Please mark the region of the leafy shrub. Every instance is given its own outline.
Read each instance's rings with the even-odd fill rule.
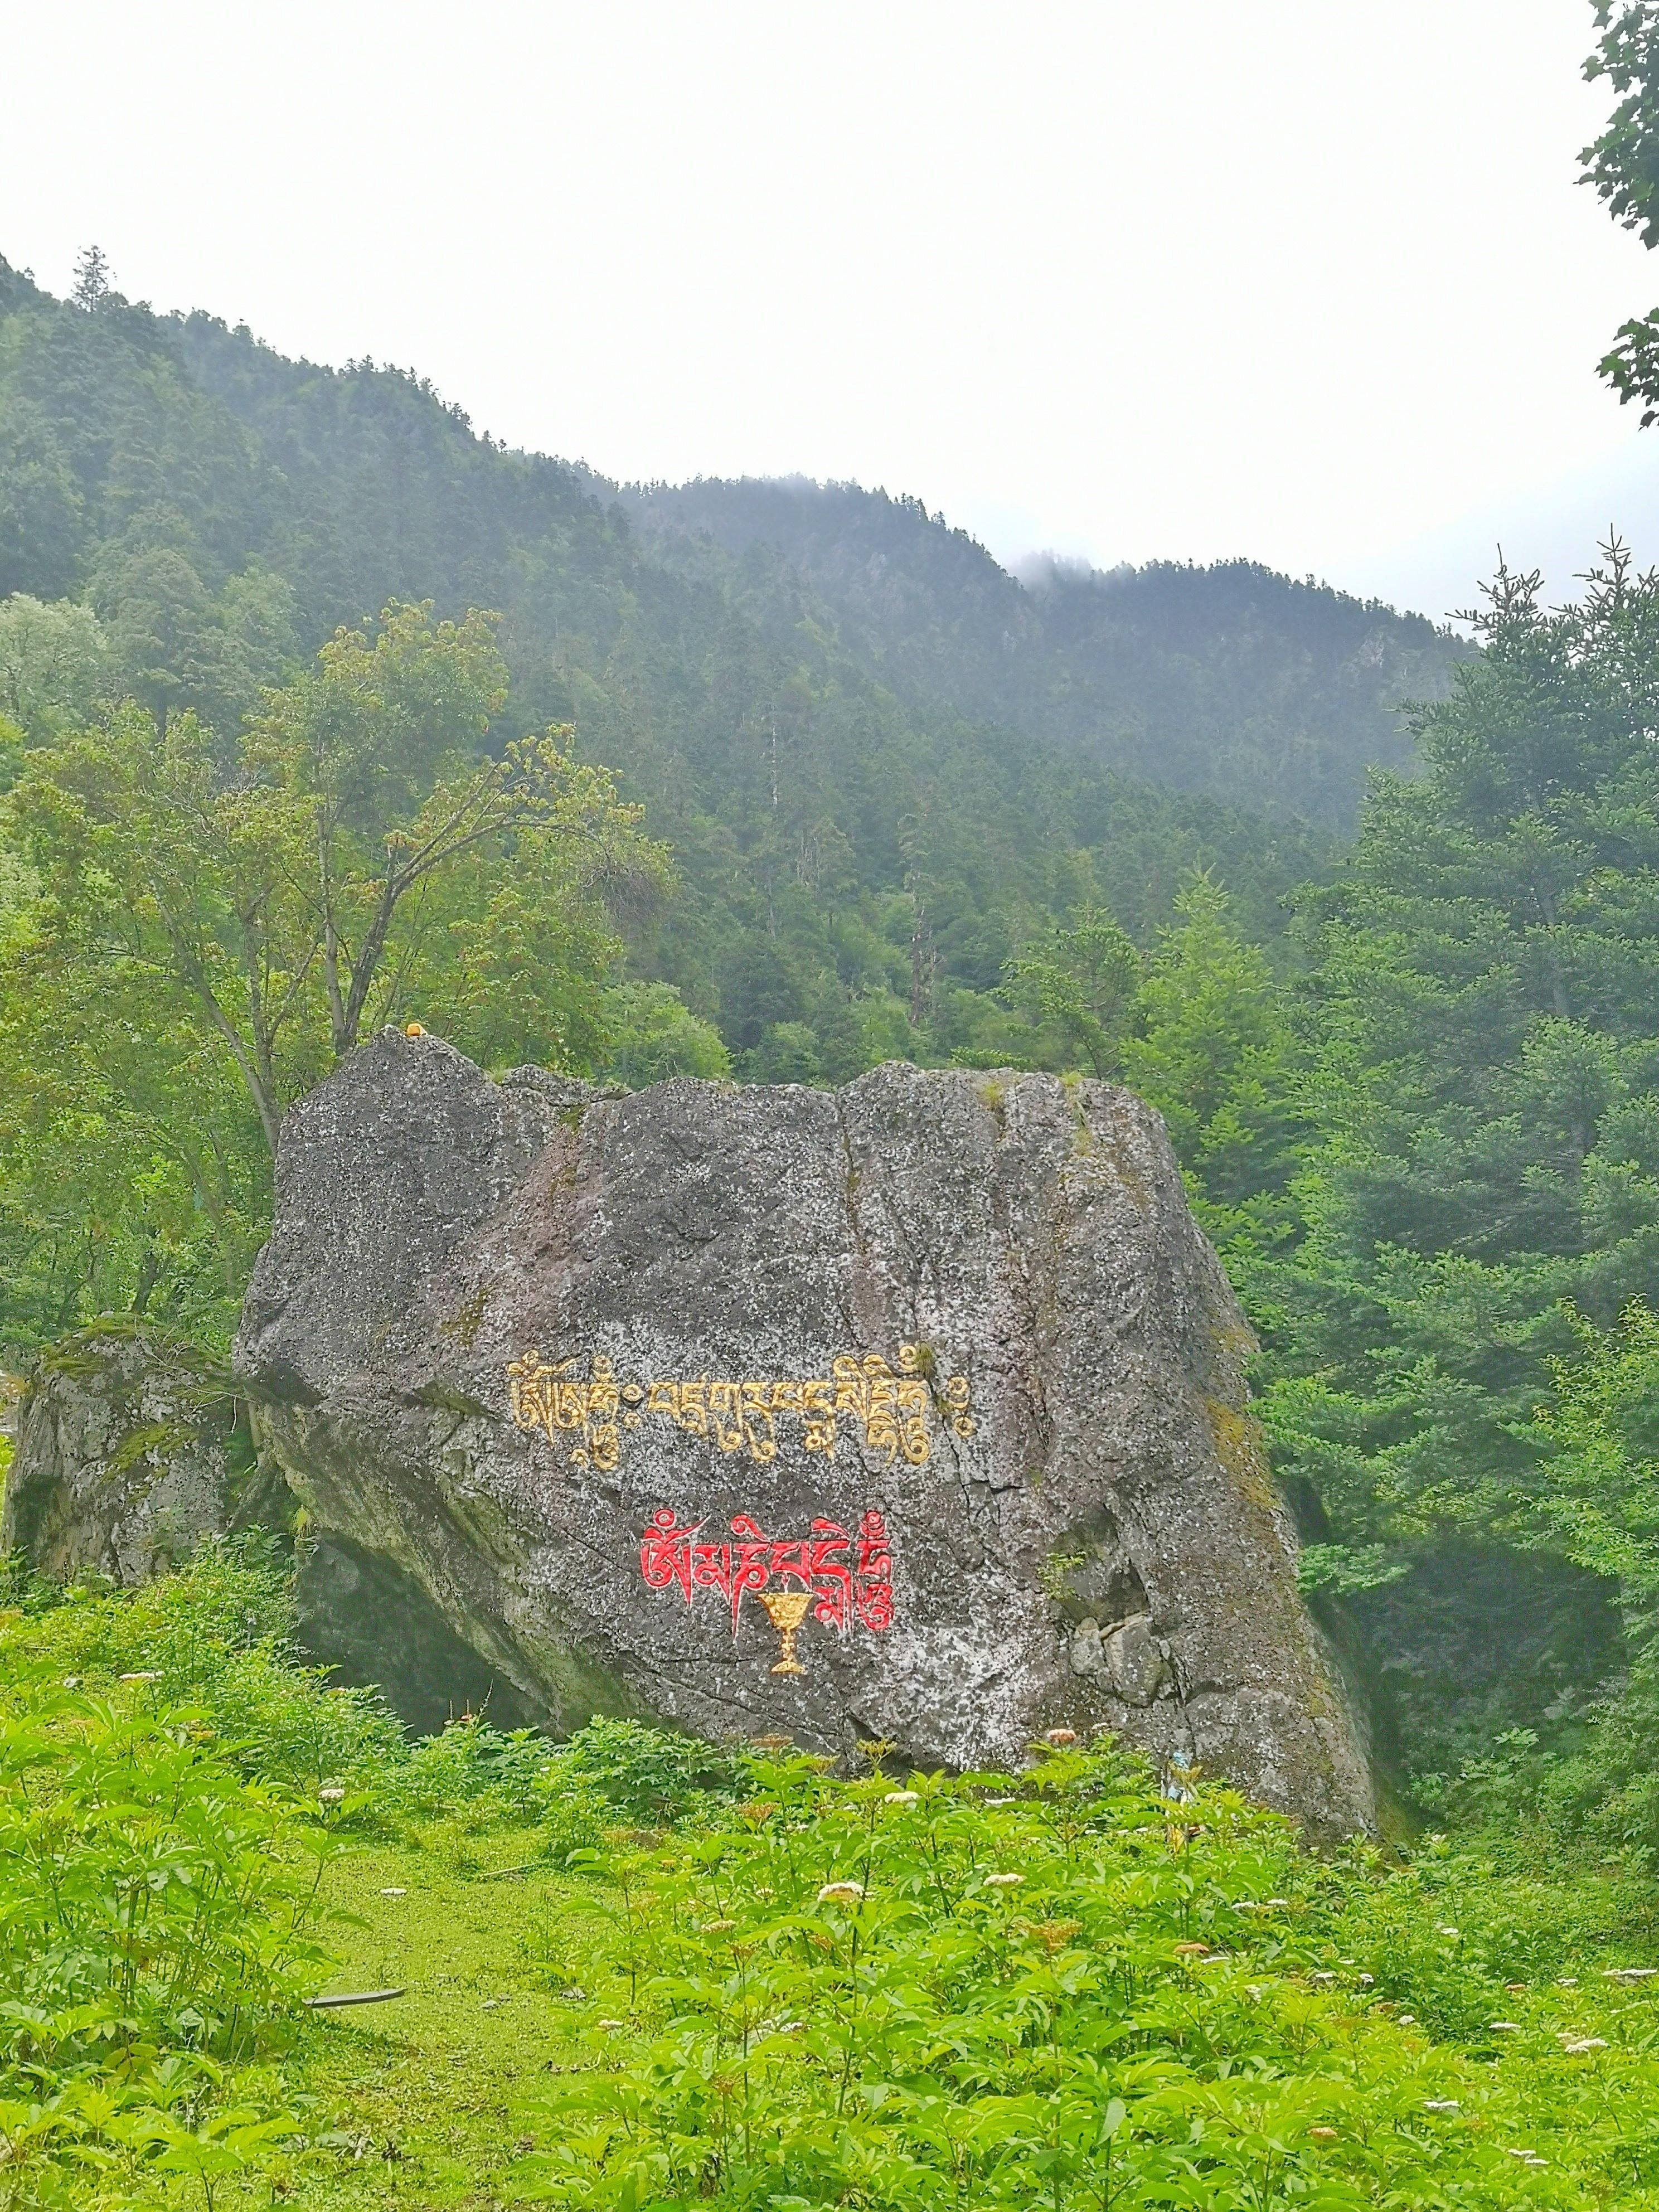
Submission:
[[[1586,2072],[1607,2039],[1567,2054],[1534,1999],[1494,1980],[1519,1962],[1541,1972],[1573,1932],[1561,1904],[1498,1882],[1471,1945],[1479,2001],[1467,2007],[1472,2050],[1434,2045],[1400,1999],[1368,1983],[1364,1954],[1394,1956],[1449,2011],[1450,1984],[1410,1947],[1448,1886],[1479,1887],[1479,1869],[1442,1852],[1423,1873],[1391,1874],[1364,1852],[1325,1866],[1304,1855],[1290,1825],[1206,1785],[1180,1808],[1162,1800],[1145,1765],[1112,1753],[1066,1752],[1024,1777],[836,1781],[805,1758],[754,1765],[755,1796],[667,1844],[612,1854],[586,1970],[579,2060],[524,2112],[539,2142],[515,2177],[531,2199],[588,2208],[847,2205],[1101,2212],[1177,2204],[1231,2212],[1304,2204],[1332,2212],[1371,2208],[1654,2203],[1635,2187],[1656,2176],[1642,2101],[1656,2087],[1648,2005],[1640,1990],[1591,2000],[1630,2005],[1626,2101],[1610,2111]],[[1492,2051],[1492,1989],[1526,2049]]]
[[[1515,1988],[1546,1984],[1598,1953],[1608,1959],[1630,1930],[1619,1916],[1617,1897],[1601,1886],[1571,1887],[1507,1873],[1483,1855],[1434,1838],[1409,1866],[1388,1870],[1364,1860],[1351,1880],[1328,1877],[1335,1887],[1326,1929],[1328,1954],[1340,1950],[1372,1978],[1376,1997],[1397,2003],[1436,2035],[1476,2044],[1490,2043],[1489,2023],[1512,2009]]]
[[[592,1863],[617,1817],[614,1809],[599,1792],[582,1779],[562,1775],[556,1767],[544,1776],[546,1803],[540,1826],[541,1847],[552,1863],[569,1867]]]
[[[545,1767],[544,1787],[552,1797],[574,1788],[598,1798],[634,1825],[667,1825],[740,1798],[750,1787],[750,1762],[744,1755],[684,1735],[633,1720],[597,1717],[551,1753]]]
[[[676,988],[663,982],[630,982],[612,987],[602,994],[602,1016],[610,1040],[605,1071],[612,1079],[636,1090],[679,1076],[725,1081],[732,1074],[728,1054],[717,1030],[690,1012]]]
[[[527,1729],[503,1735],[472,1714],[452,1719],[439,1735],[416,1742],[387,1771],[381,1784],[386,1802],[401,1809],[423,1815],[465,1814],[472,1826],[482,1827],[501,1820],[532,1819],[541,1808],[543,1779],[551,1750],[548,1739]]]
[[[1608,1692],[1547,1741],[1529,1728],[1501,1731],[1485,1754],[1463,1759],[1455,1777],[1418,1777],[1413,1793],[1429,1812],[1509,1864],[1525,1860],[1538,1871],[1570,1877],[1588,1863],[1648,1887],[1659,1867],[1659,1778],[1652,1750],[1659,1727],[1659,1645],[1638,1651],[1627,1675],[1608,1685]]]
[[[247,1780],[196,1741],[189,1722],[174,1716],[123,1715],[92,1702],[66,1696],[0,1723],[0,1874],[9,1893],[0,1930],[0,1978],[9,1994],[1,2011],[11,2063],[56,2072],[107,2046],[128,2055],[141,2045],[240,2056],[273,2015],[286,2008],[322,1956],[306,1933],[315,1892],[315,1836],[286,1792]]]
[[[376,1785],[380,1802],[395,1812],[448,1822],[459,1836],[504,1823],[540,1821],[548,1852],[558,1858],[599,1845],[606,1828],[620,1823],[663,1825],[690,1819],[742,1796],[748,1787],[748,1764],[743,1758],[678,1733],[628,1720],[597,1719],[562,1745],[528,1729],[503,1734],[471,1714],[451,1721],[440,1735],[417,1742],[386,1766]]]
[[[284,1790],[251,1780],[202,1741],[201,1723],[166,1709],[125,1712],[62,1692],[14,1709],[0,1724],[0,2204],[48,2203],[112,2166],[239,2159],[280,2123],[249,2110],[213,2117],[207,2110],[222,2063],[246,2059],[286,2025],[325,1960],[313,1935],[318,1857],[327,1844]]]
[[[10,1567],[23,1618],[4,1635],[5,1657],[14,1674],[68,1677],[88,1686],[111,1686],[130,1674],[152,1677],[160,1701],[190,1704],[246,1772],[312,1789],[330,1780],[379,1774],[402,1750],[402,1731],[375,1692],[330,1686],[326,1670],[303,1666],[294,1651],[291,1570],[270,1538],[254,1534],[203,1545],[185,1568],[124,1593],[104,1587],[57,1589]]]

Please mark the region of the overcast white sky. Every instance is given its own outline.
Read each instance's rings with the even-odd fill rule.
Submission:
[[[1009,557],[1042,545],[1111,562],[1245,555],[1439,611],[1468,599],[1490,532],[1516,557],[1571,568],[1607,521],[1659,561],[1659,466],[1593,372],[1619,321],[1659,301],[1659,268],[1575,180],[1575,152],[1598,127],[1605,99],[1579,79],[1593,31],[1587,0],[1030,0],[1020,8],[957,0],[471,2],[471,5],[58,1],[5,11],[0,252],[62,291],[81,246],[100,241],[129,295],[244,319],[280,349],[334,362],[365,355],[417,368],[493,434],[629,478],[799,471],[913,492]]]

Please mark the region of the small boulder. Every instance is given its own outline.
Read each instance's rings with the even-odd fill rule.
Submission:
[[[39,1571],[63,1582],[97,1577],[131,1588],[187,1558],[204,1537],[224,1533],[229,1520],[227,1449],[233,1420],[228,1376],[193,1348],[180,1346],[156,1331],[137,1328],[88,1329],[51,1348],[40,1361],[20,1404],[14,1459],[0,1521],[0,1549],[20,1548]]]

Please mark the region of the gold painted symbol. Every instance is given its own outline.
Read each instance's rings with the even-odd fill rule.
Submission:
[[[804,1674],[806,1670],[795,1656],[795,1642],[798,1631],[805,1620],[813,1595],[809,1589],[758,1592],[759,1599],[780,1638],[781,1657],[769,1672],[782,1675]]]

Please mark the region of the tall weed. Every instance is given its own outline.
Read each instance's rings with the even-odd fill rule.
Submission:
[[[268,2113],[242,2112],[234,2140],[210,2110],[221,2071],[284,2038],[325,1961],[315,1934],[318,1874],[329,1842],[289,1790],[250,1778],[214,1749],[200,1716],[153,1703],[153,1685],[142,1685],[137,1707],[125,1711],[70,1692],[15,1700],[0,1731],[0,2206],[78,2201],[76,2191],[181,2154],[180,2144],[218,2142],[217,2158],[239,2156],[281,2123]]]
[[[659,1847],[615,1850],[606,1863],[580,2061],[525,2111],[542,2144],[518,2168],[530,2198],[582,2208],[878,2206],[896,2212],[1117,2212],[1156,2205],[1246,2212],[1283,2207],[1481,2207],[1624,2202],[1652,2175],[1643,2100],[1658,2082],[1644,1984],[1612,1997],[1627,2014],[1626,2107],[1588,2125],[1596,2041],[1574,2057],[1543,2024],[1538,2002],[1494,1978],[1522,1963],[1541,1974],[1571,1935],[1520,1894],[1471,1933],[1468,2002],[1453,2002],[1457,1960],[1427,1973],[1407,1940],[1465,1867],[1395,1878],[1365,1853],[1324,1864],[1303,1851],[1290,1826],[1214,1788],[1173,1806],[1138,1760],[1062,1751],[1023,1778],[872,1777],[848,1786],[804,1758],[757,1765],[750,1801]],[[1525,2068],[1494,2075],[1493,1988],[1504,2006],[1504,2034],[1528,2038]],[[1450,2041],[1381,1984],[1393,1958],[1404,1990],[1441,2005]]]
[[[185,1569],[125,1593],[105,1587],[72,1587],[60,1592],[11,1568],[10,1597],[17,1616],[0,1633],[0,1654],[15,1678],[56,1679],[115,1693],[124,1676],[151,1679],[162,1702],[188,1702],[210,1727],[228,1755],[249,1775],[314,1789],[334,1780],[375,1777],[402,1755],[403,1732],[375,1692],[330,1686],[326,1670],[303,1665],[294,1647],[291,1570],[270,1540],[256,1535],[204,1544]]]

